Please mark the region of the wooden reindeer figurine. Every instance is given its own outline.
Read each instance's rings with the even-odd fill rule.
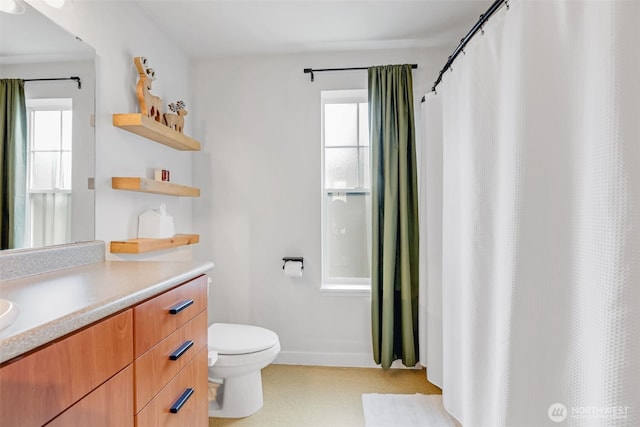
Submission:
[[[168,105],[169,109],[175,113],[164,113],[164,121],[167,126],[183,134],[184,121],[184,117],[189,113],[184,109],[185,105],[181,99],[174,104],[172,103]]]
[[[162,107],[162,99],[150,93],[152,85],[152,81],[155,80],[155,72],[148,65],[146,57],[134,57],[134,61],[139,75],[139,79],[137,85],[137,95],[140,107],[141,113],[161,123],[163,122]]]

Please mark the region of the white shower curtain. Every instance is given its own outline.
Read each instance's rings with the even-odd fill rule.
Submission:
[[[442,326],[440,338],[427,329],[426,366],[438,375],[446,409],[465,426],[640,426],[640,56],[639,37],[640,1],[511,1],[509,9],[499,10],[459,56],[437,90],[426,102],[431,104],[426,123],[442,121],[442,263],[438,266],[438,254],[425,254],[427,271],[442,268],[440,283],[436,274],[427,274],[425,304],[441,302]],[[437,247],[438,236],[427,236],[427,251]]]
[[[421,364],[427,367],[426,373],[428,381],[442,388],[442,241],[442,175],[443,171],[442,154],[442,111],[441,98],[430,92],[426,96],[420,110],[422,127],[421,132],[421,144],[418,151],[419,185],[419,203],[420,255],[419,276],[420,280],[419,301],[419,344]]]

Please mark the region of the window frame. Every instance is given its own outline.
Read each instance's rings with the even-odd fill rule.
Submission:
[[[58,188],[40,189],[36,189],[32,188],[33,159],[34,155],[34,141],[35,129],[34,116],[36,111],[69,111],[73,113],[73,98],[32,98],[26,100],[28,135],[27,160],[27,177],[25,185],[25,192],[27,202],[25,208],[25,242],[29,247],[33,246],[33,214],[32,210],[33,196],[39,194],[60,194],[71,195],[73,191],[73,187],[69,189]],[[73,140],[72,138],[70,150],[65,150],[60,147],[60,150],[50,150],[54,152],[62,153],[66,152],[73,153]],[[73,138],[73,115],[72,122],[70,131]],[[64,131],[61,126],[61,138]],[[72,184],[72,175],[68,179]]]
[[[329,194],[333,193],[356,194],[367,194],[371,197],[371,188],[369,176],[369,187],[339,188],[326,188],[326,181],[325,156],[327,148],[325,141],[325,105],[351,103],[360,104],[364,103],[368,105],[368,95],[366,89],[353,89],[349,90],[329,90],[321,91],[321,142],[320,146],[321,154],[321,230],[321,263],[322,277],[320,291],[328,295],[351,295],[358,296],[371,293],[371,277],[361,277],[357,278],[349,277],[329,277],[327,257],[328,257],[328,235],[327,231],[328,223],[328,206],[327,202]],[[329,146],[329,148],[352,147],[357,148],[362,146],[358,145],[354,146]],[[358,142],[360,135],[360,124],[356,123]]]

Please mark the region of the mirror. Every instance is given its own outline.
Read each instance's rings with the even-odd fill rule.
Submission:
[[[25,79],[28,136],[25,217],[24,242],[14,244],[12,248],[27,248],[94,240],[95,226],[93,178],[95,171],[95,130],[94,126],[95,98],[95,49],[65,30],[25,2],[25,13],[17,15],[0,12],[0,78]],[[68,80],[72,76],[80,77],[81,89],[76,80]]]

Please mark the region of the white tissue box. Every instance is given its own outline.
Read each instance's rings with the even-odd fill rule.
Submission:
[[[174,221],[172,216],[163,215],[159,212],[155,210],[148,210],[139,215],[138,226],[138,238],[169,238],[174,237],[175,233]]]

